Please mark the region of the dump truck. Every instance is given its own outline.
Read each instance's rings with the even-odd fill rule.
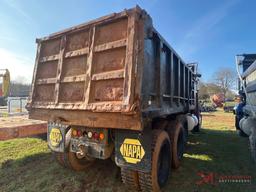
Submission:
[[[160,191],[161,187],[167,182],[171,168],[176,168],[180,166],[188,134],[190,130],[199,131],[199,116],[197,86],[200,75],[197,72],[197,63],[186,64],[175,51],[153,26],[151,17],[139,7],[121,11],[53,34],[36,40],[38,46],[33,77],[31,94],[28,101],[29,118],[48,121],[48,145],[59,163],[64,167],[76,170],[83,170],[93,163],[95,159],[105,159],[112,158],[121,169],[122,180],[126,185],[134,190],[149,191]]]
[[[239,102],[234,109],[234,112],[236,116],[236,122],[235,122],[237,130],[239,130],[240,135],[249,137],[250,148],[252,157],[256,163],[256,54],[241,54],[236,56],[236,63],[239,80],[238,86],[239,90]]]

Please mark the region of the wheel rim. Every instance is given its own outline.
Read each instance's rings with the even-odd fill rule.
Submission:
[[[157,167],[158,183],[161,188],[164,185],[168,179],[170,168],[170,144],[167,139],[165,141],[162,146],[159,155],[159,157],[157,165],[158,165]]]

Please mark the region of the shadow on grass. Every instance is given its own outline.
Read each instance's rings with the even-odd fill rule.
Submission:
[[[79,192],[86,191],[130,191],[124,187],[121,181],[121,177],[119,168],[110,159],[106,160],[97,160],[89,167],[84,171],[78,172],[67,169],[59,165],[56,161],[52,154],[49,152],[47,153],[41,153],[25,157],[20,159],[14,160],[8,160],[2,163],[0,170],[0,181],[1,191],[71,191]],[[16,178],[15,180],[12,178]]]
[[[207,114],[204,113],[203,112],[202,117],[206,116],[213,117],[217,115],[213,114],[210,114],[213,113],[212,111],[211,113]]]
[[[9,168],[17,166],[25,166],[32,163],[32,164],[38,161],[39,163],[42,159],[46,159],[50,158],[51,154],[49,153],[41,153],[37,154],[25,157],[26,158],[16,159],[17,160],[9,159],[7,160],[2,163],[2,167],[1,167],[2,169]]]

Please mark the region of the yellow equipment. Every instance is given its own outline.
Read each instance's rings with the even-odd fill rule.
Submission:
[[[0,91],[0,105],[4,104],[3,103],[2,99],[3,101],[7,96],[8,98],[9,93],[10,83],[10,73],[8,69],[0,69],[0,78],[3,78],[2,85],[2,87]]]

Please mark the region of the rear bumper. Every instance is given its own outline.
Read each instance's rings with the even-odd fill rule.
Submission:
[[[34,119],[46,121],[57,122],[57,121],[64,125],[74,125],[91,127],[112,128],[121,129],[125,129],[141,131],[143,127],[140,115],[138,114],[112,113],[114,112],[102,113],[104,112],[100,113],[90,111],[78,110],[62,110],[36,109],[31,109],[29,112],[29,117],[30,119]]]
[[[112,144],[102,144],[90,142],[83,141],[78,139],[71,138],[70,143],[70,151],[76,153],[80,151],[80,150],[79,146],[83,146],[83,147],[85,154],[90,156],[91,157],[101,159],[106,159],[110,157],[113,151],[114,146],[113,142]]]

